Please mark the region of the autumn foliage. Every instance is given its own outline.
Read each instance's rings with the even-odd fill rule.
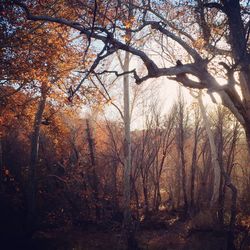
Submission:
[[[0,0],[0,223],[0,239],[8,245],[12,238],[32,241],[45,232],[50,236],[57,230],[75,230],[85,234],[100,231],[123,237],[125,231],[127,239],[137,239],[148,250],[147,238],[164,232],[167,246],[171,246],[173,239],[183,247],[187,242],[192,245],[191,235],[196,232],[222,234],[228,244],[243,249],[249,240],[250,219],[249,118],[249,30],[249,19],[245,1],[229,1],[238,3],[238,17],[245,29],[243,42],[239,37],[239,44],[243,46],[243,58],[239,58],[238,45],[233,38],[236,31],[230,17],[235,17],[226,1],[211,3],[204,1],[78,1],[36,1]],[[174,103],[170,104],[166,113],[158,97],[156,80],[162,77],[167,84],[171,80],[182,84]],[[122,79],[131,85],[130,109],[127,113],[128,121],[124,118]],[[215,104],[209,101],[204,113],[198,98],[204,97],[205,90]],[[124,213],[126,206],[131,214],[129,230],[124,230]],[[123,135],[126,122],[132,123],[131,142]],[[128,143],[131,151],[131,171],[126,175]],[[162,235],[157,235],[151,242],[155,249],[160,249]],[[126,176],[130,181],[127,188],[130,200],[124,205],[124,193]],[[133,86],[134,82],[140,84],[147,81],[149,87]],[[219,85],[220,78],[227,78],[227,84]],[[219,95],[221,104],[217,101],[215,92]],[[181,236],[171,236],[176,230]],[[219,168],[216,176],[215,162]],[[193,99],[186,103],[185,97]],[[133,249],[139,249],[135,243]],[[192,89],[199,89],[199,93]]]

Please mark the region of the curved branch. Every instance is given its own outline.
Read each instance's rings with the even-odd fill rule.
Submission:
[[[89,70],[89,71],[86,72],[86,74],[83,78],[79,83],[75,89],[70,92],[69,100],[71,101],[73,97],[80,88],[81,86],[84,82],[95,69],[99,64],[100,61],[114,53],[116,50],[113,48],[109,48],[105,55],[102,55],[102,54],[104,51],[106,46],[104,46],[103,50],[100,52],[92,65]]]
[[[175,41],[183,47],[193,58],[196,62],[201,61],[203,60],[199,53],[194,49],[188,45],[185,41],[178,36],[177,36],[173,33],[166,29],[162,26],[162,23],[158,22],[148,22],[150,23],[152,28],[157,30],[161,32],[163,34],[169,37]]]

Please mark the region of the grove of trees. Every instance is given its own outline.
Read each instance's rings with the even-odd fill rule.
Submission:
[[[14,249],[19,249],[16,244],[20,241],[27,248],[35,249],[38,233],[44,232],[51,237],[59,229],[89,232],[108,232],[113,236],[117,234],[119,239],[113,249],[151,249],[144,234],[147,230],[165,230],[164,236],[178,230],[185,242],[176,239],[174,244],[184,244],[173,249],[202,249],[196,246],[202,240],[191,235],[211,233],[208,243],[219,232],[223,240],[218,243],[218,249],[248,249],[250,240],[249,232],[250,224],[250,40],[250,4],[248,0],[211,1],[207,0],[167,1],[138,0],[63,0],[32,1],[28,0],[0,0],[0,72],[0,228],[2,245]],[[173,86],[173,82],[180,85],[174,104],[168,102],[168,111],[164,111],[159,95],[159,78],[167,85]],[[168,249],[172,244],[165,238],[164,249]],[[164,99],[168,100],[169,93],[165,90]],[[137,124],[137,128],[131,130],[131,124]],[[209,243],[207,249],[216,249]],[[210,101],[204,104],[208,96]]]

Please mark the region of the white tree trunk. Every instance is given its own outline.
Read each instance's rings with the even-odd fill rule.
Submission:
[[[125,134],[124,143],[124,226],[129,226],[131,218],[130,207],[130,184],[131,162],[131,148],[130,127],[130,115],[129,94],[129,76],[130,75],[126,74],[123,79],[124,93],[124,130]],[[123,68],[124,71],[129,71],[129,53],[125,51],[125,58]]]
[[[214,137],[213,133],[211,129],[211,124],[208,117],[202,100],[201,91],[199,93],[198,99],[199,105],[201,112],[202,117],[204,122],[205,127],[208,137],[210,145],[212,161],[214,173],[214,177],[213,194],[210,203],[211,206],[217,204],[219,196],[220,178],[220,167],[218,159],[218,151],[216,146]]]

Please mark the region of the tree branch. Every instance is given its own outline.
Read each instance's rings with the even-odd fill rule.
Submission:
[[[163,23],[157,22],[148,22],[150,23],[152,28],[157,30],[161,32],[163,34],[169,37],[175,41],[183,47],[193,58],[196,62],[202,61],[203,59],[197,51],[189,46],[185,41],[178,36],[177,36],[173,33],[163,27]]]
[[[180,75],[175,76],[177,77],[168,77],[168,79],[173,80],[174,80],[181,83],[182,85],[183,83],[183,86],[196,89],[202,89],[206,88],[206,86],[200,82],[197,82],[190,79],[185,75],[180,76]]]

